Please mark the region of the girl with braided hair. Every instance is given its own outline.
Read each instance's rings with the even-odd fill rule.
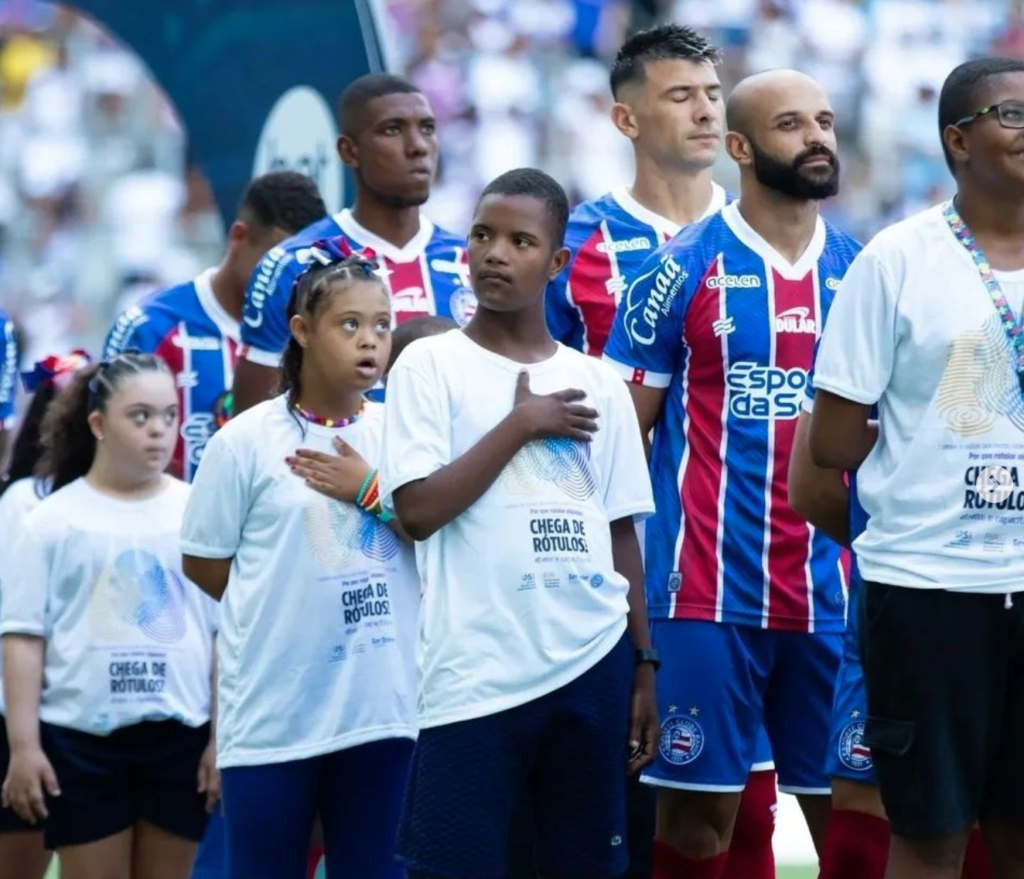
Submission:
[[[394,842],[415,732],[413,647],[419,592],[413,553],[380,503],[376,472],[366,464],[380,457],[384,407],[365,398],[384,372],[391,346],[391,305],[375,264],[336,241],[314,244],[306,270],[294,284],[288,311],[291,338],[282,359],[283,393],[234,417],[208,444],[195,479],[183,534],[184,570],[223,607],[218,643],[218,762],[223,778],[229,879],[273,879],[304,875],[314,820],[322,822],[328,877],[352,876],[397,879],[403,875],[394,859]]]

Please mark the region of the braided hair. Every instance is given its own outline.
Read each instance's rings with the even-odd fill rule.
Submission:
[[[308,266],[294,283],[287,310],[288,322],[294,315],[300,315],[314,322],[338,288],[338,283],[366,282],[375,283],[384,288],[383,282],[377,273],[379,267],[371,252],[355,252],[342,237],[318,242],[310,249]],[[289,408],[293,407],[301,395],[301,375],[304,351],[293,334],[287,344],[281,360],[281,392],[288,395]]]

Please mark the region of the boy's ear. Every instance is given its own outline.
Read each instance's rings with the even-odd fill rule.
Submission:
[[[549,274],[549,280],[554,280],[566,267],[570,258],[570,253],[569,249],[563,246],[556,251],[552,258]]]

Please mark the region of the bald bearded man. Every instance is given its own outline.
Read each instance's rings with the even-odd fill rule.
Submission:
[[[625,293],[604,355],[628,382],[644,434],[654,428],[652,463],[658,512],[647,524],[647,584],[655,647],[660,651],[659,700],[663,724],[656,763],[646,770],[643,780],[659,789],[655,879],[721,879],[738,805],[761,724],[770,737],[781,789],[798,795],[817,845],[822,843],[827,826],[829,781],[825,770],[833,692],[844,629],[844,576],[838,545],[806,524],[787,503],[787,469],[795,427],[817,340],[837,286],[860,245],[819,218],[819,202],[838,192],[839,167],[832,107],[817,82],[795,71],[771,71],[741,81],[728,101],[726,149],[741,171],[740,199],[716,216],[685,229],[649,259]]]

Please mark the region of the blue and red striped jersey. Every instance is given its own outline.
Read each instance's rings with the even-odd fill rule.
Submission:
[[[354,250],[371,250],[381,265],[381,273],[390,294],[395,325],[412,318],[435,314],[452,318],[464,326],[475,311],[476,299],[469,285],[468,263],[465,250],[466,241],[439,228],[422,216],[419,234],[400,249],[376,236],[356,222],[350,210],[346,210],[318,221],[270,250],[256,267],[247,291],[241,331],[243,358],[268,367],[277,367],[290,335],[287,318],[287,308],[294,282],[306,267],[311,245],[321,239],[344,238]]]
[[[647,596],[652,616],[709,620],[791,631],[841,631],[844,627],[844,587],[839,547],[800,518],[788,505],[787,475],[790,452],[815,345],[839,283],[861,245],[820,219],[810,244],[796,264],[790,264],[744,221],[735,202],[713,217],[689,227],[652,255],[626,290],[604,355],[628,381],[668,390],[663,410],[655,429],[651,465],[658,513],[646,526]]]
[[[628,279],[633,277],[650,254],[679,232],[681,226],[643,207],[624,187],[598,199],[578,205],[571,213],[564,243],[571,250],[568,268],[549,284],[546,295],[547,320],[550,332],[557,341],[588,354],[601,356]],[[717,212],[727,203],[728,197],[720,186],[712,183],[712,197],[704,218]]]
[[[216,269],[208,269],[192,281],[150,295],[120,315],[108,335],[104,345],[104,357],[108,359],[129,349],[155,354],[165,360],[173,372],[178,390],[181,419],[180,434],[169,472],[186,481],[191,481],[206,445],[224,415],[224,399],[232,387],[239,340],[239,324],[217,301],[210,282]]]
[[[0,310],[0,324],[3,334],[3,348],[0,352],[0,430],[10,430],[14,424],[20,360],[20,355],[16,331],[14,323],[4,312]]]

